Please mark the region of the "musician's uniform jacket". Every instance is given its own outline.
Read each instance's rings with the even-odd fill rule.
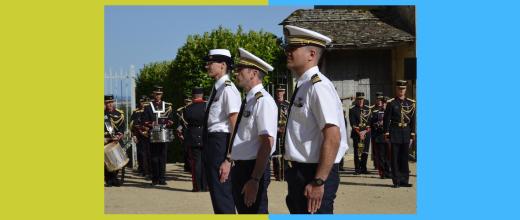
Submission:
[[[320,158],[321,146],[324,139],[322,131],[326,124],[331,124],[337,126],[340,132],[340,145],[333,165],[327,179],[324,182],[324,194],[322,200],[322,204],[317,213],[333,213],[333,204],[339,184],[339,163],[348,148],[345,122],[341,102],[333,84],[327,77],[320,72],[317,66],[315,66],[306,71],[297,81],[297,87],[291,99],[291,103],[287,127],[285,142],[286,151],[284,157],[288,160],[289,166],[286,173],[286,178],[289,190],[286,200],[290,213],[308,213],[307,204],[307,199],[303,193],[306,185],[314,179]]]
[[[372,109],[369,106],[365,105],[362,107],[356,104],[357,105],[352,106],[349,111],[349,119],[352,129],[351,133],[351,137],[355,140],[359,140],[360,138],[359,134],[355,131],[367,131],[366,138],[370,138],[370,135],[369,137],[371,126],[370,121],[372,113]]]
[[[135,136],[140,139],[144,138],[143,134],[141,132],[140,127],[143,126],[144,126],[144,111],[145,105],[143,108],[139,108],[133,111],[130,118],[130,125],[131,131],[133,136]]]
[[[398,143],[400,144],[409,143],[413,135],[415,135],[415,100],[407,98],[403,100],[398,98],[394,98],[387,101],[387,104],[384,117],[384,132],[388,134],[390,138],[391,143]]]
[[[187,146],[192,146],[203,147],[203,127],[205,110],[207,102],[203,101],[199,102],[195,101],[189,105],[185,107],[182,111],[182,115],[187,124],[184,126],[187,126],[183,128],[184,134],[184,141]]]
[[[162,110],[162,103],[164,102],[164,106],[165,110],[164,112],[160,114],[159,124],[166,124],[166,120],[169,120],[174,121],[174,117],[172,105],[171,103],[166,102],[162,101],[158,103],[154,101],[152,101],[151,103],[144,108],[144,121],[147,125],[151,127],[151,124],[156,120],[157,116],[157,114],[153,112],[152,106],[152,104],[156,111],[158,111]]]
[[[105,123],[109,123],[113,129],[113,133],[114,135],[118,133],[124,134],[124,133],[126,129],[126,125],[125,121],[124,112],[118,109],[113,109],[115,110],[109,112],[109,111],[105,110],[104,115],[104,117]],[[105,134],[105,138],[110,138],[110,135],[106,127],[106,125],[104,129]],[[122,147],[122,140],[119,141]]]
[[[384,112],[385,110],[383,106],[374,106],[373,110],[372,108],[372,113],[370,121],[371,127],[371,136],[375,143],[386,143],[384,136],[383,122],[384,116]]]

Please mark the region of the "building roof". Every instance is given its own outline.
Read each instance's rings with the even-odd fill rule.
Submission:
[[[397,46],[415,41],[415,36],[404,30],[405,28],[399,26],[397,20],[394,15],[387,14],[382,10],[363,10],[355,9],[338,8],[334,9],[300,9],[295,11],[280,23],[280,25],[292,25],[313,30],[323,34],[332,38],[331,48],[353,49],[386,48]]]

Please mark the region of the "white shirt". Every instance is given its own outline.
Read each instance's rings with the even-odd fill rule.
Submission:
[[[258,151],[261,146],[260,135],[267,135],[273,138],[273,143],[271,147],[271,154],[274,153],[277,133],[278,108],[273,98],[264,88],[262,84],[259,84],[252,88],[247,94],[246,99],[246,103],[242,117],[238,127],[237,133],[233,142],[233,146],[231,156],[232,160],[249,160],[256,159]],[[263,96],[258,98],[256,96],[259,91]]]
[[[285,143],[285,153],[284,158],[291,161],[306,163],[319,163],[321,148],[324,137],[322,131],[326,124],[330,124],[338,126],[340,130],[340,146],[334,162],[338,164],[348,149],[345,122],[341,101],[331,81],[320,72],[317,66],[315,66],[306,71],[297,81],[298,90],[292,106],[287,125],[287,131]],[[316,73],[321,81],[313,84],[311,79]]]
[[[208,122],[207,126],[209,132],[231,132],[229,120],[229,114],[234,113],[238,113],[240,109],[241,104],[241,100],[240,93],[233,83],[229,80],[229,76],[226,74],[216,81],[215,85],[215,89],[216,94],[213,102],[210,107],[208,118]]]

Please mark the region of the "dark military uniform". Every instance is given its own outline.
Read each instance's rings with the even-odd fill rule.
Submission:
[[[167,149],[168,143],[150,143],[151,166],[152,176],[152,184],[161,184],[165,185],[165,175],[167,155]],[[173,122],[173,113],[172,104],[165,102],[164,108],[164,113],[161,114],[158,120],[157,117],[157,113],[153,113],[152,104],[156,111],[162,111],[164,101],[157,102],[153,101],[149,105],[145,107],[144,112],[144,120],[147,126],[151,128],[153,123],[157,120],[160,125],[167,125],[169,121]]]
[[[391,144],[391,152],[392,156],[391,165],[394,187],[405,186],[411,185],[408,183],[409,177],[408,151],[410,140],[415,134],[415,101],[411,99],[407,98],[402,99],[398,98],[394,98],[387,101],[384,117],[384,129],[385,135],[389,136]]]
[[[178,130],[182,133],[183,137],[186,137],[187,124],[184,116],[184,112],[187,106],[191,104],[187,104],[177,109],[176,112],[178,120],[179,125]],[[183,154],[184,167],[184,171],[187,172],[191,172],[191,165],[189,157],[189,151],[188,147],[190,147],[186,144],[185,140],[182,140],[181,143],[183,150],[182,154]]]
[[[371,132],[373,151],[376,167],[381,178],[390,177],[391,173],[390,172],[390,160],[389,143],[385,140],[384,136],[383,123],[384,113],[385,109],[383,105],[379,106],[375,106],[372,111],[371,128]]]
[[[186,107],[183,111],[183,116],[187,123],[184,134],[184,142],[187,147],[189,158],[192,176],[193,191],[207,191],[207,184],[204,170],[203,161],[203,156],[202,154],[204,145],[203,144],[203,127],[204,123],[205,111],[207,103],[202,99],[194,99],[192,103]]]
[[[275,100],[278,107],[278,129],[275,152],[273,154],[273,160],[272,158],[274,176],[277,181],[284,180],[284,173],[287,164],[283,157],[285,153],[285,149],[284,145],[285,145],[284,133],[286,125],[288,109],[290,104],[287,100],[281,101]]]
[[[104,126],[104,134],[105,138],[110,138],[114,135],[123,135],[125,130],[126,130],[126,126],[125,119],[123,111],[114,108],[111,112],[105,109],[104,116],[104,123],[110,126],[114,129],[111,135],[107,129],[107,126]],[[118,186],[121,184],[117,179],[118,171],[111,172],[105,167],[105,182],[107,186]],[[119,140],[120,145],[123,146],[122,140]]]
[[[145,104],[145,105],[133,111],[131,118],[131,124],[130,124],[133,136],[137,137],[137,145],[136,143],[137,152],[138,172],[143,176],[151,176],[150,162],[151,164],[150,155],[149,136],[147,132],[147,128],[145,127],[144,120],[144,108],[149,104]]]
[[[362,107],[356,104],[349,109],[349,120],[352,128],[351,135],[352,140],[353,138],[354,152],[354,158],[355,170],[356,174],[363,173],[368,174],[367,165],[368,155],[370,143],[370,131],[371,107],[364,105]],[[362,141],[358,132],[362,132],[366,130],[365,139]]]

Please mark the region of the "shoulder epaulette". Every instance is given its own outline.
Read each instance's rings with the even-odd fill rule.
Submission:
[[[318,74],[314,74],[311,78],[311,82],[314,84],[320,82],[321,82],[321,80]]]
[[[261,93],[260,91],[256,93],[255,96],[256,100],[261,99],[259,98],[263,97],[262,91]]]
[[[353,109],[356,105],[352,105],[348,108],[350,109]]]
[[[186,106],[184,106],[177,109],[178,112],[183,110]]]
[[[376,106],[374,105],[369,106],[371,105],[366,106],[370,109],[374,108]]]
[[[388,100],[387,99],[387,103],[393,102],[392,101],[396,98],[392,98]]]
[[[405,98],[408,100],[414,103],[417,101],[414,100],[409,98]]]
[[[117,109],[115,110],[121,114],[123,114],[125,113],[121,110]]]
[[[229,80],[226,80],[225,83],[226,86],[231,86],[232,84],[233,83]]]

